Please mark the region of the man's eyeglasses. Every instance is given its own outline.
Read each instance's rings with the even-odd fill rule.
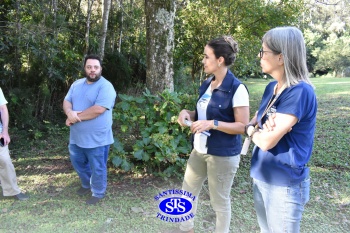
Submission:
[[[266,54],[266,52],[275,53],[272,51],[265,51],[261,48],[259,52],[259,57],[262,58],[265,52]]]

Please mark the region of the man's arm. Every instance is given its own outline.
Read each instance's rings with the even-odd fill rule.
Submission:
[[[64,100],[63,105],[63,109],[65,113],[67,116],[66,125],[69,126],[77,122],[80,122],[81,120],[79,116],[77,115],[82,111],[73,111],[72,109],[72,105],[70,101]]]
[[[79,113],[78,112],[78,117],[83,121],[85,120],[89,120],[93,119],[97,117],[103,113],[107,110],[106,108],[98,105],[93,105],[95,106],[92,106]]]
[[[3,127],[1,137],[4,138],[4,144],[7,145],[10,143],[10,137],[8,131],[9,119],[9,115],[8,111],[7,106],[6,104],[2,105],[0,107],[1,118],[2,126]]]

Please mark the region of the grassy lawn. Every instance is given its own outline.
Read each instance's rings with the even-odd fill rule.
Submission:
[[[16,170],[20,187],[32,196],[28,201],[22,202],[0,196],[0,232],[5,233],[27,232],[25,233],[58,232],[66,233],[96,232],[160,233],[177,225],[162,221],[156,218],[158,210],[158,202],[154,201],[153,197],[164,190],[181,188],[181,180],[175,179],[169,179],[165,180],[150,176],[124,174],[110,167],[107,195],[97,206],[86,206],[85,201],[89,196],[81,197],[75,194],[80,185],[78,178],[69,161],[67,147],[67,129],[54,130],[49,137],[38,140],[27,139],[20,134],[12,133],[11,154]],[[312,80],[316,87],[319,107],[317,119],[317,131],[315,137],[314,153],[310,163],[312,183],[310,201],[307,205],[303,216],[301,232],[329,233],[350,232],[350,116],[350,78],[316,78]],[[236,176],[232,190],[232,213],[231,232],[254,233],[259,231],[253,207],[251,180],[249,176],[250,155],[242,156],[240,168]],[[200,196],[199,208],[196,218],[195,232],[211,232],[214,227],[215,216],[210,204],[207,186],[204,186]],[[245,82],[250,90],[251,108],[252,114],[256,111],[263,91],[268,81],[250,79]]]

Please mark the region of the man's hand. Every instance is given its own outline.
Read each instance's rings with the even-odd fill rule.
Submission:
[[[70,122],[68,118],[67,118],[65,123],[67,127],[68,126],[69,127],[70,126],[74,124],[75,123]]]
[[[78,114],[82,112],[83,111],[72,111],[74,110],[70,111],[67,114],[67,116],[66,125],[69,126],[75,123],[80,122],[81,122],[81,120],[78,115]],[[67,121],[68,121],[72,124],[68,125],[67,125]]]

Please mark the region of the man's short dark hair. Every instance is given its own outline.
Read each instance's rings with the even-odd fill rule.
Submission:
[[[86,64],[86,62],[89,58],[90,59],[98,60],[100,64],[100,66],[102,66],[102,62],[100,57],[99,56],[94,54],[89,54],[91,55],[87,55],[84,60],[84,68]]]

